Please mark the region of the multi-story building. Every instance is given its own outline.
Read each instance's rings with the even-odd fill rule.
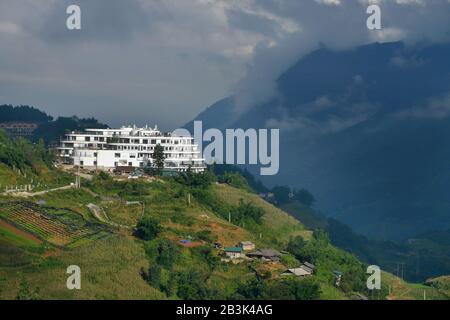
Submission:
[[[24,137],[28,138],[32,136],[35,130],[37,129],[38,125],[37,123],[25,122],[6,122],[4,123],[0,123],[0,129],[2,129],[6,131],[10,136],[15,137]]]
[[[152,157],[155,147],[159,144],[164,148],[165,162],[163,167],[167,170],[172,170],[180,172],[186,171],[190,167],[193,172],[201,172],[206,168],[205,162],[197,145],[192,137],[188,136],[174,136],[160,132],[157,128],[140,128],[127,126],[119,129],[87,129],[83,132],[72,132],[68,133],[61,140],[60,148],[58,148],[59,154],[64,163],[90,169],[110,170],[119,167],[128,167],[143,168],[152,165],[153,161]]]

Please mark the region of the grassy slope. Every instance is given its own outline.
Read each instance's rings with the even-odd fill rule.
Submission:
[[[126,237],[111,236],[105,239],[100,240],[88,246],[84,246],[73,250],[60,252],[56,256],[51,256],[44,259],[35,260],[35,265],[15,268],[0,268],[0,278],[3,282],[1,299],[14,299],[18,292],[21,282],[27,282],[33,290],[39,290],[40,297],[48,299],[160,299],[165,298],[159,291],[147,285],[143,279],[139,276],[139,272],[142,267],[147,267],[148,263],[141,247],[132,240]],[[65,270],[70,265],[78,265],[81,269],[82,289],[70,291],[65,287],[67,276]]]
[[[70,250],[53,250],[43,255],[29,248],[24,252],[19,244],[6,237],[0,238],[4,245],[0,255],[0,282],[2,286],[0,298],[12,299],[17,295],[21,282],[27,282],[33,290],[39,288],[39,297],[51,299],[161,299],[165,297],[160,291],[149,286],[140,275],[140,268],[147,269],[149,263],[146,258],[143,244],[131,237],[129,231],[122,230],[107,237]],[[235,205],[242,199],[253,203],[265,210],[264,222],[259,230],[250,230],[230,224],[193,200],[189,207],[185,195],[177,196],[171,185],[157,181],[148,184],[149,194],[145,195],[145,215],[158,218],[164,227],[164,231],[160,236],[177,241],[200,231],[209,230],[214,238],[226,246],[234,245],[239,241],[252,240],[260,247],[271,247],[282,249],[290,238],[298,234],[308,240],[312,235],[300,222],[281,210],[266,202],[254,194],[225,185],[213,185],[213,191],[222,201]],[[108,197],[103,199],[83,190],[56,191],[38,198],[46,200],[48,206],[71,209],[88,221],[95,221],[85,204],[94,203],[106,207],[110,218],[115,222],[134,222],[140,214],[141,206],[124,206],[114,190],[104,192]],[[254,276],[245,265],[225,265],[216,269],[208,280],[210,284],[224,292],[232,292],[239,283]],[[65,286],[66,275],[65,270],[71,264],[78,264],[82,270],[82,291],[68,291]],[[343,293],[334,287],[324,273],[323,277],[319,274],[323,299],[348,299]],[[174,268],[180,270],[199,264],[191,249],[181,248],[182,262]],[[408,284],[402,283],[398,286],[397,295],[390,298],[418,298],[417,291]],[[12,265],[5,257],[13,255],[18,257]],[[386,279],[394,283],[393,276],[387,274]],[[181,222],[177,219],[181,214],[183,218]]]
[[[22,176],[13,171],[13,170],[4,164],[0,162],[0,192],[4,191],[6,186],[16,185],[20,185],[28,183],[28,181]]]
[[[122,232],[105,239],[72,250],[56,251],[49,257],[30,255],[36,265],[32,267],[20,268],[0,267],[0,277],[5,283],[1,298],[14,298],[17,294],[21,280],[30,283],[31,288],[40,288],[40,297],[51,298],[79,298],[83,299],[94,298],[162,298],[163,296],[159,291],[148,286],[138,274],[141,267],[147,268],[143,246]],[[266,212],[263,234],[273,233],[272,237],[260,239],[257,235],[234,225],[230,224],[194,202],[189,207],[185,198],[175,199],[171,197],[166,197],[160,185],[154,184],[146,207],[146,215],[157,217],[163,223],[164,231],[161,236],[177,241],[202,230],[209,230],[214,238],[226,245],[235,245],[238,241],[253,240],[259,247],[277,247],[278,241],[274,246],[270,239],[279,236],[285,243],[290,236],[302,235],[307,238],[311,235],[300,223],[281,211],[252,194],[224,185],[214,186],[216,192],[226,201],[234,204],[242,198],[264,208]],[[83,190],[56,191],[38,198],[46,200],[48,206],[71,209],[88,219],[93,219],[85,209],[86,204],[95,203],[102,205],[109,205],[108,211],[114,211],[114,202],[102,200]],[[253,276],[244,265],[218,268],[208,280],[219,288],[231,292],[238,282]],[[69,291],[64,286],[66,277],[65,268],[70,264],[79,264],[86,276],[82,279],[83,290],[75,292]],[[128,209],[131,217],[141,210],[139,206],[123,206],[109,217],[115,222],[121,222]],[[182,249],[184,265],[195,265],[196,261],[188,249]],[[173,216],[181,213],[190,223],[173,222]],[[129,289],[120,289],[122,286]]]
[[[237,205],[240,199],[254,203],[255,205],[264,209],[265,213],[264,218],[263,231],[266,231],[262,238],[268,237],[272,242],[275,240],[286,244],[290,237],[301,236],[306,239],[310,238],[312,233],[308,230],[296,219],[262,199],[258,195],[243,190],[234,188],[224,184],[214,186],[217,195],[226,202]]]

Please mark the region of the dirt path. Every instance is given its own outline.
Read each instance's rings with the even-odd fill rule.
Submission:
[[[28,239],[38,244],[42,244],[42,240],[41,240],[35,236],[27,232],[18,229],[12,225],[0,219],[0,227],[2,227],[12,232],[13,233]]]
[[[118,224],[111,221],[102,208],[94,204],[90,203],[87,206],[88,208],[94,216],[95,218],[102,222],[110,225],[116,227],[128,229],[132,228],[129,226]]]

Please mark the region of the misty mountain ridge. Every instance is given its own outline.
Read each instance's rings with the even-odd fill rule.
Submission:
[[[216,103],[197,116],[196,120],[202,120],[204,128],[280,128],[280,173],[273,177],[261,177],[267,185],[284,184],[308,189],[318,198],[318,207],[326,214],[342,221],[361,233],[376,239],[403,240],[421,233],[450,228],[449,202],[445,192],[450,188],[449,160],[450,156],[450,53],[450,44],[424,44],[408,46],[401,42],[389,43],[376,43],[342,51],[321,48],[305,56],[280,76],[277,81],[278,92],[271,100],[254,106],[236,117],[236,97],[228,97]]]

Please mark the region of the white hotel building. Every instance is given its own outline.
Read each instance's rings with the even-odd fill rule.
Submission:
[[[138,128],[134,126],[132,127],[123,127],[119,129],[87,129],[83,132],[71,132],[67,134],[61,140],[61,144],[58,150],[60,156],[64,163],[91,169],[109,170],[119,167],[128,167],[143,168],[151,165],[153,161],[152,156],[155,146],[159,144],[164,148],[165,160],[165,169],[181,172],[186,171],[190,166],[192,171],[197,172],[204,171],[206,167],[205,162],[197,145],[192,137],[184,136],[173,136],[170,134],[163,134],[156,128]]]

